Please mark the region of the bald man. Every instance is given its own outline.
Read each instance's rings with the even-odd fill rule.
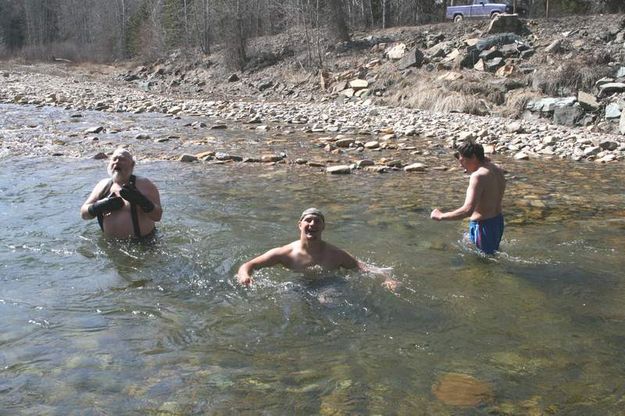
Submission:
[[[133,175],[136,160],[127,149],[119,148],[114,151],[109,162],[107,170],[110,177],[102,180],[97,184],[81,208],[81,217],[86,220],[97,218],[100,227],[106,236],[122,239],[143,239],[151,237],[155,231],[155,224],[162,218],[162,211],[158,189],[149,179]]]

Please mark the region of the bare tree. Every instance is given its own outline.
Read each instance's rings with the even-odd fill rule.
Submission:
[[[334,41],[347,41],[350,39],[349,32],[345,19],[345,15],[340,0],[328,0],[328,6],[330,26],[329,31],[332,35]]]

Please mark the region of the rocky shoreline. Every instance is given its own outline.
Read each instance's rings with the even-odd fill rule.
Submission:
[[[487,152],[518,160],[538,158],[554,158],[603,163],[624,161],[625,157],[625,137],[549,124],[539,121],[517,120],[454,113],[442,114],[404,108],[381,107],[366,103],[308,102],[283,101],[276,102],[224,100],[214,101],[207,97],[172,97],[153,94],[114,80],[110,75],[64,65],[38,64],[35,71],[32,66],[2,64],[0,68],[1,81],[0,102],[27,105],[60,107],[72,111],[94,110],[108,112],[144,113],[152,112],[174,117],[195,117],[212,120],[212,124],[197,121],[195,128],[206,129],[208,135],[211,129],[237,128],[277,136],[305,134],[314,149],[298,155],[289,155],[288,162],[325,168],[330,173],[347,173],[360,168],[378,172],[389,170],[422,171],[429,168],[428,155],[448,153],[458,141],[473,140],[484,144]],[[172,147],[159,158],[186,161],[204,160],[285,163],[285,154],[259,154],[248,158],[205,147],[196,153],[183,153]],[[10,154],[28,154],[28,147],[18,148],[13,141]],[[152,138],[148,132],[138,139],[147,145]],[[98,125],[90,131],[83,131],[85,138],[97,133]]]

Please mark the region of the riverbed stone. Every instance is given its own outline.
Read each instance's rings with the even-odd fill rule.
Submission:
[[[348,148],[354,144],[355,142],[355,140],[350,138],[341,138],[335,142],[335,145],[340,148]]]
[[[283,160],[283,157],[280,155],[266,154],[261,156],[261,161],[265,163],[277,162]]]
[[[467,374],[457,373],[446,373],[441,376],[432,387],[432,392],[436,398],[447,405],[469,407],[473,407],[491,403],[494,399],[494,395],[492,387],[487,383]]]
[[[332,174],[347,174],[351,173],[352,168],[348,165],[337,165],[335,166],[331,166],[326,168],[326,172]]]
[[[418,163],[413,163],[408,165],[403,168],[405,172],[424,172],[427,168],[425,164],[417,162]]]
[[[182,154],[178,159],[178,161],[183,162],[193,162],[198,161],[198,159],[195,155],[187,154]]]
[[[375,165],[374,161],[373,161],[369,159],[362,159],[364,160],[360,160],[356,161],[356,164],[357,168],[362,168]]]
[[[98,134],[105,130],[103,126],[92,126],[94,127],[90,127],[84,130],[84,133],[89,134]]]
[[[384,166],[367,166],[362,169],[368,172],[377,173],[385,173],[389,171],[388,167]]]
[[[527,153],[523,152],[519,152],[515,154],[514,157],[515,160],[529,160],[529,156]]]

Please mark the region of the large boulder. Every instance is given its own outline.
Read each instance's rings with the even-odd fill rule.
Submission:
[[[523,21],[520,20],[516,14],[501,14],[491,20],[487,33],[491,34],[504,33],[514,33],[519,35],[523,35],[529,33],[529,31]]]
[[[584,113],[579,105],[576,105],[568,107],[561,107],[555,108],[553,118],[554,123],[558,124],[572,127],[576,125],[581,119],[583,117]]]
[[[398,67],[400,70],[404,70],[410,67],[419,67],[423,64],[424,60],[424,54],[419,49],[415,47],[405,54],[405,55],[398,63]]]
[[[385,53],[388,58],[392,60],[398,60],[403,58],[405,54],[406,49],[406,45],[403,43],[399,43],[393,45],[386,49]]]
[[[580,90],[578,91],[578,95],[577,99],[580,105],[585,109],[589,111],[595,111],[599,109],[600,105],[595,96]]]
[[[460,65],[463,67],[468,68],[472,67],[479,61],[481,53],[494,47],[500,47],[504,45],[519,43],[517,44],[524,44],[523,39],[518,35],[514,33],[503,33],[501,34],[493,35],[480,40],[474,45],[468,47],[465,54],[462,58]]]

